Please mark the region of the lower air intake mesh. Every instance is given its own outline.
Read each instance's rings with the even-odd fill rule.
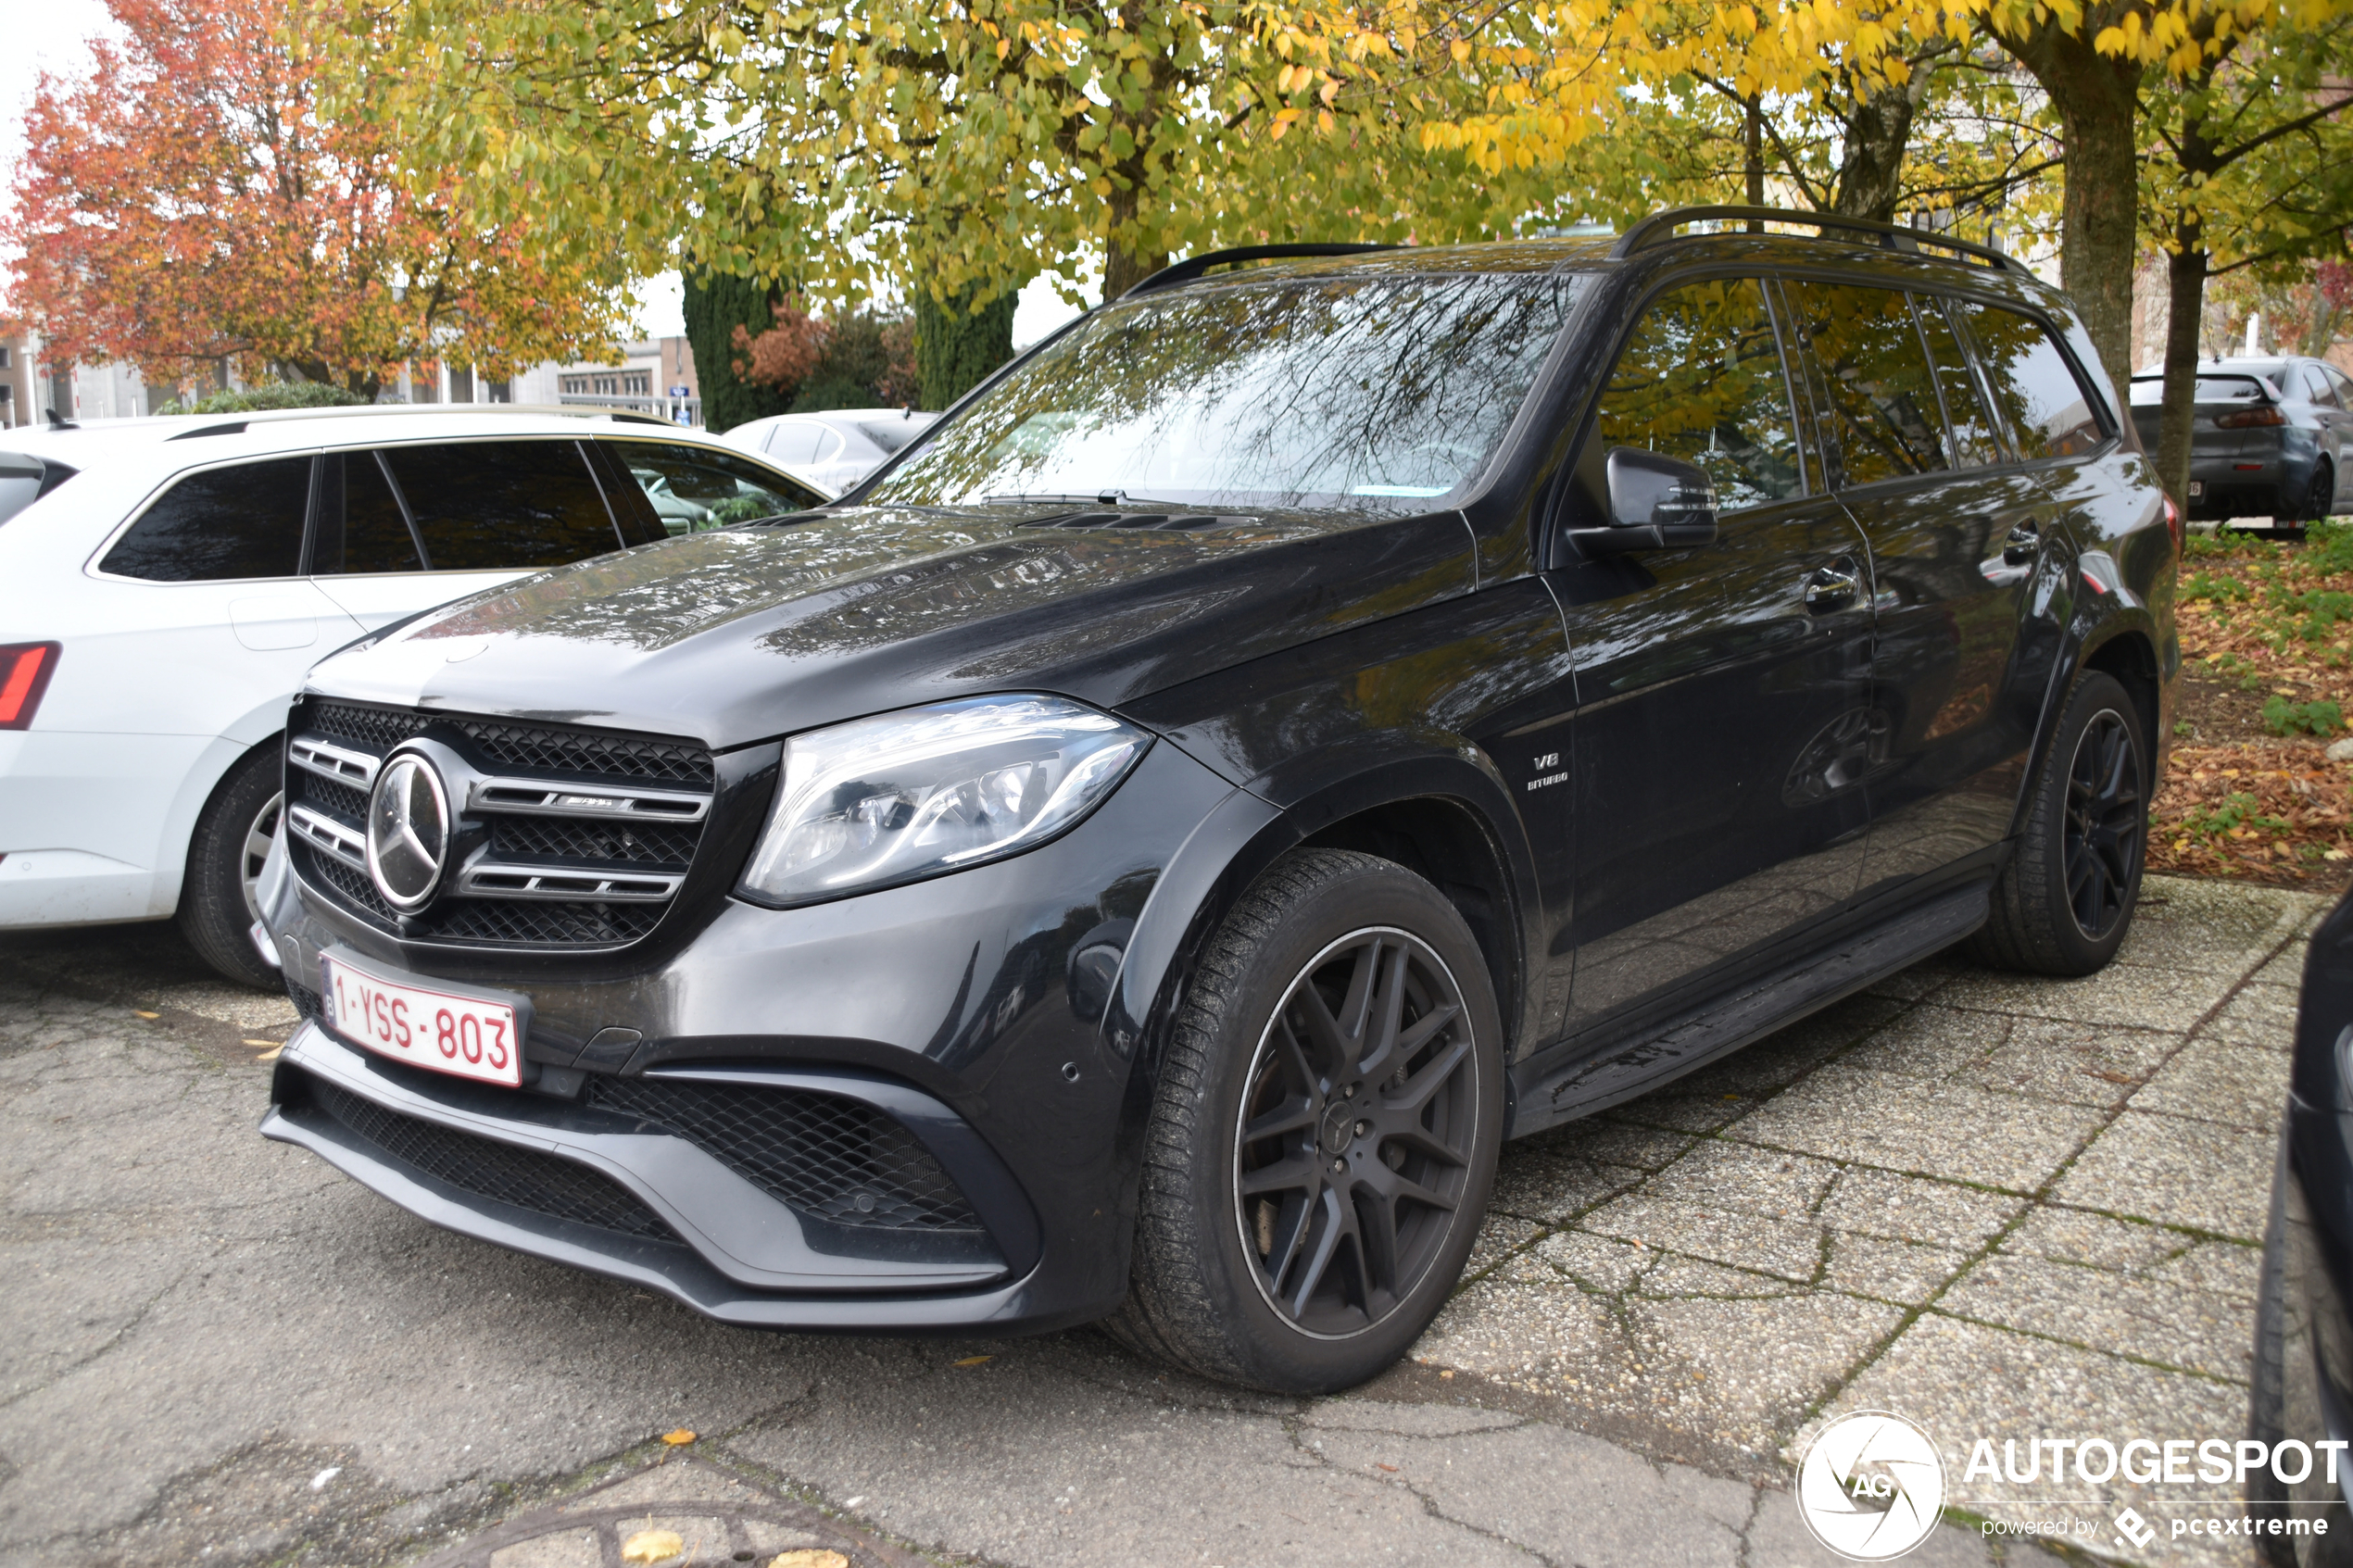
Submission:
[[[390,1157],[446,1183],[490,1199],[545,1215],[649,1240],[676,1242],[676,1235],[635,1197],[598,1172],[555,1156],[492,1141],[395,1111],[314,1077],[308,1087],[317,1103],[346,1128]]]
[[[599,1076],[593,1083],[588,1102],[600,1109],[641,1118],[700,1148],[796,1210],[847,1227],[933,1233],[982,1232],[983,1226],[963,1195],[920,1141],[894,1118],[851,1099],[801,1090],[684,1083],[648,1078]]]

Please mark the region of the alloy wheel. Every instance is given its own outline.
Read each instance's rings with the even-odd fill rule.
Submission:
[[[2139,760],[2124,719],[2110,709],[2095,714],[2078,742],[2069,773],[2064,839],[2064,862],[2069,903],[2078,928],[2095,942],[2106,936],[2124,915],[2140,859],[2145,824]]]
[[[258,879],[264,863],[276,837],[283,798],[281,792],[271,796],[248,825],[239,850],[240,887],[248,922],[261,919],[258,892]]]
[[[1367,1331],[1392,1314],[1428,1276],[1458,1220],[1476,1148],[1479,1063],[1463,996],[1443,960],[1422,940],[1394,928],[1366,928],[1332,942],[1296,975],[1265,1028],[1250,1068],[1237,1128],[1235,1193],[1239,1235],[1262,1298],[1295,1328],[1318,1337],[1340,1338]]]

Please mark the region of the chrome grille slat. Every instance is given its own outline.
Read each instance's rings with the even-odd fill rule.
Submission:
[[[581,871],[512,865],[485,861],[468,866],[459,875],[456,891],[459,896],[507,899],[578,900],[634,902],[662,902],[674,897],[684,875]]]
[[[467,803],[468,811],[671,822],[699,822],[707,813],[711,800],[709,795],[671,790],[616,789],[609,785],[593,787],[552,784],[540,781],[494,777],[476,781],[470,786]]]
[[[683,887],[712,806],[717,773],[708,752],[688,742],[423,710],[387,709],[313,698],[298,706],[288,747],[286,822],[296,871],[312,889],[356,918],[408,939],[441,945],[581,951],[623,947],[644,938],[662,919]],[[453,868],[447,891],[406,921],[379,897],[366,871],[366,794],[391,750],[419,735],[453,749],[482,776],[466,779],[461,830],[491,830],[468,864]]]

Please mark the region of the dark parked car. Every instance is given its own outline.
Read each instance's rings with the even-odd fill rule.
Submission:
[[[2344,449],[2353,443],[2353,381],[2322,359],[2230,358],[2201,362],[2196,383],[2188,505],[2192,520],[2270,517],[2280,529],[2300,533],[2305,524],[2333,515],[2352,483]],[[2141,373],[2131,381],[2132,415],[2146,450],[2157,451],[2163,375]]]
[[[2353,897],[2347,898],[2322,923],[2309,941],[2294,1042],[2291,1074],[2259,1286],[2250,1435],[2271,1448],[2299,1442],[2317,1459],[2293,1485],[2280,1480],[2278,1472],[2299,1467],[2292,1456],[2272,1469],[2251,1470],[2247,1497],[2265,1562],[2289,1568],[2353,1562],[2353,1514],[2347,1502],[2353,1469],[2342,1446],[2331,1453],[2317,1445],[2353,1440]],[[2302,1521],[2306,1534],[2272,1536],[2266,1524],[2272,1518]]]
[[[1428,249],[1239,250],[1178,263],[1017,359],[841,503],[773,525],[694,534],[481,596],[321,664],[289,724],[289,853],[268,885],[267,939],[308,1021],[281,1058],[266,1127],[439,1224],[660,1289],[730,1323],[801,1329],[1010,1333],[1102,1319],[1135,1347],[1208,1374],[1276,1389],[1334,1389],[1370,1376],[1414,1342],[1453,1285],[1481,1221],[1500,1143],[1629,1099],[1964,937],[2003,964],[2070,975],[2099,968],[2123,940],[2141,876],[2145,804],[2180,659],[2171,615],[2179,539],[2067,302],[1991,251],[1804,215],[1823,235],[1681,232],[1755,213],[1705,208],[1647,220],[1621,238]]]

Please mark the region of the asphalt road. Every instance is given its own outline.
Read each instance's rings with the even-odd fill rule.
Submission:
[[[647,1294],[438,1232],[254,1129],[291,1008],[211,981],[165,927],[0,937],[0,1255],[10,1305],[0,1346],[0,1564],[609,1564],[636,1535],[674,1525],[689,1562],[761,1562],[792,1546],[832,1549],[852,1562],[1784,1564],[1832,1561],[1802,1534],[1787,1489],[1797,1444],[1826,1417],[1865,1404],[1899,1409],[1929,1425],[1955,1477],[1969,1435],[2065,1412],[2238,1428],[2254,1270],[2247,1206],[2259,1200],[2298,940],[2320,906],[2296,895],[2160,883],[2123,964],[2092,983],[2025,983],[1935,961],[1622,1113],[1513,1148],[1473,1275],[1410,1362],[1353,1395],[1315,1402],[1254,1398],[1158,1372],[1087,1331],[1011,1342],[818,1339],[725,1330]],[[1954,1564],[2041,1556],[1985,1537],[1983,1522],[2033,1512],[1994,1486],[1909,1561]]]

